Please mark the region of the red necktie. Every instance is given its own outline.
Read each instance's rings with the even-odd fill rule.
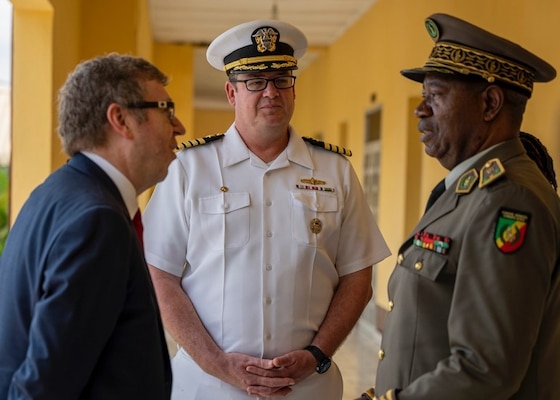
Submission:
[[[143,248],[143,227],[140,209],[138,209],[134,216],[132,220],[142,248]]]

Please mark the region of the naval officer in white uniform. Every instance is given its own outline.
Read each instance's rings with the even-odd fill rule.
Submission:
[[[279,21],[259,20],[236,26],[216,38],[209,47],[207,57],[211,65],[226,72],[225,93],[235,112],[235,120],[226,133],[188,142],[178,154],[164,182],[157,186],[144,214],[146,253],[166,328],[181,347],[173,360],[173,400],[184,400],[269,398],[340,400],[342,396],[342,377],[331,358],[353,327],[372,295],[371,281],[372,265],[387,257],[390,252],[375,222],[345,149],[300,136],[290,124],[295,102],[295,69],[307,46],[306,38],[298,28]]]

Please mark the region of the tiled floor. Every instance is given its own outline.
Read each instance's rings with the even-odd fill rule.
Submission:
[[[372,301],[350,334],[345,342],[340,348],[333,358],[339,367],[343,376],[344,386],[343,400],[352,400],[357,398],[367,389],[373,386],[377,369],[378,357],[381,335],[374,326],[375,317],[374,310],[373,301]]]
[[[375,315],[375,308],[372,300],[353,330],[333,358],[339,367],[343,376],[344,386],[343,400],[353,400],[360,396],[360,394],[373,385],[377,367],[377,356],[379,348],[381,335],[374,327]],[[172,339],[168,337],[168,344],[172,357],[176,351],[176,345]]]

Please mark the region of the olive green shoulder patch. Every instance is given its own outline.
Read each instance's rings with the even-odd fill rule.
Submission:
[[[456,186],[455,192],[462,194],[467,194],[471,192],[473,188],[476,184],[479,176],[478,171],[474,168],[473,168],[463,174],[459,179]]]
[[[496,180],[500,177],[505,174],[506,171],[501,162],[498,158],[493,158],[495,159],[488,160],[485,164],[480,171],[480,176],[479,187],[482,188],[488,185]]]

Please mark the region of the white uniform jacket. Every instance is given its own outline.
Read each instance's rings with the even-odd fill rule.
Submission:
[[[239,352],[258,357],[271,358],[304,347],[310,343],[326,315],[340,276],[352,273],[378,262],[391,254],[375,222],[351,163],[346,157],[307,143],[291,129],[289,145],[272,163],[267,164],[250,152],[233,125],[222,139],[181,151],[170,167],[168,177],[157,186],[144,214],[146,256],[148,263],[182,278],[183,289],[187,292],[208,332],[225,352]],[[207,375],[199,369],[184,351],[180,350],[173,362],[175,392],[182,390],[186,394],[176,399],[248,399],[247,394]],[[290,399],[340,399],[342,391],[340,374],[335,365],[324,375],[314,374],[304,382],[294,386]]]

